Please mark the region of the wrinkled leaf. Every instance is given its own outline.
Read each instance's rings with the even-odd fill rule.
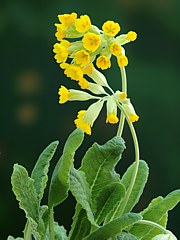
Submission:
[[[102,189],[107,187],[106,186],[110,183],[115,182],[120,182],[119,176],[120,175],[116,173],[114,168],[120,159],[122,153],[125,148],[124,141],[121,137],[115,137],[103,145],[102,146],[96,143],[93,144],[91,148],[87,151],[82,161],[82,165],[80,169],[82,171],[85,173],[86,179],[90,187],[91,195],[92,195],[93,207],[93,211],[95,211],[101,207],[101,201],[97,201],[102,199],[98,198],[98,196]]]
[[[15,163],[13,173],[11,177],[12,189],[19,203],[20,208],[24,210],[26,215],[27,219],[31,218],[36,222],[38,222],[39,212],[39,208],[37,194],[34,185],[34,181],[32,178],[28,177],[28,174],[25,168]]]
[[[33,180],[34,178],[34,185],[39,198],[40,201],[42,199],[48,178],[48,175],[47,175],[49,167],[49,163],[52,158],[53,157],[59,143],[58,141],[54,141],[56,142],[52,142],[49,146],[46,147],[39,157],[33,170],[31,176]]]
[[[77,203],[79,203],[84,210],[86,210],[87,215],[88,219],[92,224],[96,225],[93,214],[91,208],[91,198],[88,184],[86,181],[85,175],[84,172],[76,170],[75,168],[72,168],[70,172],[70,189],[73,195],[76,199]]]
[[[108,222],[107,219],[111,219],[112,216],[114,211],[114,206],[115,206],[120,203],[123,198],[125,194],[125,190],[124,186],[120,183],[118,182],[114,182],[116,183],[111,183],[106,186],[106,188],[102,188],[104,189],[100,192],[98,197],[97,198],[97,202],[101,202],[101,204],[94,214],[96,221],[100,226],[101,223],[107,216],[106,223]]]
[[[107,239],[121,233],[123,230],[134,224],[138,221],[142,219],[142,218],[140,214],[132,213],[126,213],[128,214],[123,214],[121,217],[117,218],[93,232],[83,239],[84,240],[102,240]]]
[[[23,240],[23,238],[17,237],[18,238],[11,237],[13,236],[8,236],[7,240]]]
[[[55,240],[67,240],[68,238],[67,237],[66,230],[63,226],[59,226],[57,222],[55,222],[54,226]]]
[[[120,233],[122,234],[118,234],[116,237],[116,240],[138,240],[136,237],[129,233]]]
[[[81,208],[80,204],[77,204],[76,206],[76,210],[73,218],[73,222],[71,228],[68,239],[71,240],[83,239],[83,237],[87,236],[89,234],[91,227],[91,225],[88,219],[87,220],[87,215],[85,210]]]
[[[157,198],[149,204],[149,206],[140,214],[142,215],[144,220],[148,220],[165,225],[166,223],[167,216],[164,214],[167,214],[168,211],[171,210],[179,203],[180,199],[180,190],[176,190],[167,195],[165,198],[159,197]],[[135,224],[130,230],[131,233],[136,236],[140,239],[144,238],[150,234],[153,229],[153,227],[148,225]]]
[[[64,147],[63,155],[61,157],[56,165],[56,166],[53,173],[50,186],[48,203],[49,202],[49,207],[55,206],[59,204],[65,200],[67,198],[70,185],[69,174],[70,176],[70,170],[73,165],[74,157],[75,152],[81,144],[83,140],[84,135],[82,131],[83,130],[77,129],[72,132],[68,138]]]

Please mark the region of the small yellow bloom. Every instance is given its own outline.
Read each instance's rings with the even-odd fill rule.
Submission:
[[[60,41],[64,38],[66,33],[63,28],[62,25],[63,24],[55,24],[56,28],[57,26],[57,31],[55,35],[58,41]]]
[[[127,97],[127,93],[123,92],[122,91],[119,95],[120,100],[125,100]]]
[[[104,70],[111,67],[111,63],[109,58],[104,55],[102,55],[98,57],[96,61],[96,63],[97,67],[102,69],[103,70]]]
[[[120,27],[119,24],[114,22],[115,21],[108,21],[110,20],[107,21],[103,24],[102,29],[104,32],[105,33],[110,36],[114,36],[120,31]]]
[[[127,34],[127,39],[130,41],[135,41],[137,38],[137,33],[133,31],[129,31]]]
[[[76,80],[77,81],[83,78],[83,72],[82,68],[79,67],[74,65],[69,64],[67,65],[66,65],[64,73],[68,78],[69,76],[72,80]]]
[[[59,103],[62,104],[68,101],[70,96],[70,92],[69,91],[66,87],[62,86],[61,86],[58,92],[59,96],[60,94],[59,99]]]
[[[97,50],[101,43],[101,40],[100,35],[99,35],[92,33],[88,32],[90,33],[86,33],[83,38],[82,40],[84,48],[89,51],[95,52]]]
[[[118,117],[113,113],[109,114],[108,114],[106,119],[106,123],[115,124],[119,121]]]
[[[68,52],[66,47],[65,47],[60,43],[56,43],[55,45],[54,43],[53,50],[53,51],[55,54],[54,58],[56,59],[57,63],[61,63],[66,61],[68,56]]]
[[[83,73],[89,75],[87,74],[91,74],[93,70],[94,67],[92,63],[90,64],[84,68],[83,69]]]
[[[116,42],[115,42],[111,44],[110,49],[111,53],[115,56],[120,55],[122,53],[122,49],[120,45],[121,44],[119,44]]]
[[[74,23],[77,17],[77,14],[75,13],[70,13],[72,14],[68,14],[58,15],[59,20],[62,24],[61,23],[62,29],[66,30],[70,25]]]
[[[66,40],[62,40],[60,44],[61,45],[67,49],[68,48],[72,45],[71,44],[70,42]]]
[[[129,121],[132,122],[138,121],[139,117],[137,114],[131,114],[129,118]]]
[[[84,78],[83,78],[79,80],[78,83],[82,90],[83,89],[87,89],[89,84],[88,85],[88,81]]]
[[[128,58],[124,55],[122,54],[118,56],[117,59],[119,67],[124,67],[128,65]]]
[[[90,56],[88,52],[84,50],[79,50],[81,51],[77,51],[74,56],[74,58],[75,62],[81,66],[82,67],[83,67],[90,63]]]
[[[74,120],[74,122],[77,128],[79,128],[84,132],[89,135],[91,135],[91,127],[89,123],[83,120],[83,118],[84,116],[87,111],[86,110],[82,110],[78,112],[77,119]]]
[[[75,27],[78,32],[83,33],[87,32],[90,28],[91,26],[91,21],[88,15],[83,15],[78,19],[76,19],[75,23]]]

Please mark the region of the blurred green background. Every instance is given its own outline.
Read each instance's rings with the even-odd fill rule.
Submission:
[[[27,167],[28,171],[31,171],[41,151],[53,140],[60,140],[60,146],[51,166],[51,172],[61,152],[64,143],[68,135],[74,128],[73,122],[79,109],[87,108],[88,103],[72,102],[59,106],[57,92],[60,84],[68,85],[69,81],[53,59],[52,46],[56,41],[54,23],[58,22],[57,15],[74,11],[80,14],[89,14],[93,23],[100,28],[105,20],[113,20],[119,22],[123,33],[133,29],[139,34],[136,42],[126,45],[126,53],[129,59],[129,64],[127,68],[128,82],[128,91],[135,106],[140,119],[135,125],[139,137],[141,158],[146,160],[150,167],[150,177],[140,204],[136,207],[137,211],[143,209],[153,197],[160,195],[164,196],[171,191],[180,187],[180,107],[180,59],[180,0],[145,0],[77,1],[63,1],[7,0],[0,3],[0,76],[0,102],[1,106],[0,131],[0,239],[5,240],[9,234],[16,236],[22,236],[22,232],[25,222],[24,213],[19,208],[11,189],[10,177],[12,172],[13,164],[17,162]],[[92,137],[86,136],[85,141],[77,155],[76,165],[79,166],[79,160],[83,155],[86,149],[95,141],[102,144],[116,134],[116,126],[109,126],[104,124],[105,112],[104,110],[94,125]],[[67,202],[56,208],[55,218],[68,229],[73,215],[74,199],[70,196]],[[123,135],[127,148],[117,170],[122,174],[127,167],[132,162],[134,157],[132,140],[127,126]],[[170,212],[168,227],[180,238],[180,232],[179,223],[180,205],[174,211]],[[115,67],[105,72],[114,89],[120,88],[119,81],[120,74],[118,69]],[[46,202],[47,193],[43,201]]]

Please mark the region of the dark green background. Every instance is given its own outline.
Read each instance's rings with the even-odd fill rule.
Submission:
[[[163,196],[180,187],[180,129],[179,125],[180,113],[180,76],[180,13],[180,0],[122,0],[100,1],[47,1],[7,0],[0,4],[0,90],[0,108],[1,112],[0,121],[0,239],[7,239],[7,235],[21,236],[24,225],[24,213],[20,210],[11,189],[10,178],[12,171],[13,164],[17,162],[27,167],[30,172],[39,154],[47,144],[54,140],[60,140],[60,146],[51,166],[51,172],[59,156],[66,138],[74,128],[73,120],[76,116],[78,109],[87,109],[88,103],[72,102],[59,106],[57,91],[61,84],[68,85],[71,81],[65,77],[53,58],[52,46],[56,41],[54,36],[55,30],[54,24],[57,20],[57,15],[74,11],[80,14],[88,14],[95,25],[101,27],[104,21],[111,20],[119,22],[123,33],[134,29],[138,34],[137,41],[126,46],[126,53],[129,59],[129,64],[127,68],[128,82],[128,92],[135,106],[140,119],[135,125],[139,137],[141,158],[146,160],[150,167],[150,177],[143,196],[136,210],[144,208],[152,198],[159,195]],[[105,108],[94,125],[92,137],[86,136],[84,144],[76,156],[80,159],[87,148],[94,141],[102,143],[115,135],[116,127],[104,124],[105,120]],[[68,230],[73,212],[74,202],[71,196],[66,203],[56,209],[56,220],[65,225]],[[121,174],[134,159],[133,147],[131,137],[127,126],[124,133],[127,148],[117,169]],[[180,238],[179,220],[180,205],[170,214],[168,227]],[[120,88],[119,80],[120,74],[116,66],[105,72],[114,89]],[[75,164],[79,167],[79,160],[77,159]]]

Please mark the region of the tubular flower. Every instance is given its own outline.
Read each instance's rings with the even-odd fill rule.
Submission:
[[[89,30],[91,26],[91,21],[88,15],[83,15],[78,19],[76,19],[75,23],[75,27],[77,31],[81,33],[85,33],[85,32],[89,31]]]
[[[83,67],[90,63],[90,56],[88,52],[84,50],[79,50],[81,51],[77,51],[74,56],[74,58],[75,62],[81,66],[82,67]]]
[[[97,67],[102,69],[103,70],[104,70],[111,67],[111,63],[109,58],[104,55],[102,55],[98,57],[96,63]]]
[[[61,63],[66,61],[69,53],[66,46],[67,46],[68,43],[67,42],[69,41],[63,40],[63,43],[58,43],[54,44],[53,48],[53,52],[56,53],[54,57],[56,59],[57,63]]]
[[[92,63],[90,64],[84,68],[83,69],[83,73],[89,75],[87,74],[91,74],[93,70],[94,67]]]
[[[99,35],[92,33],[88,32],[90,33],[86,33],[83,38],[82,40],[84,48],[89,51],[95,52],[97,50],[101,43],[101,40],[100,35]]]
[[[122,54],[118,56],[117,55],[117,59],[119,67],[124,67],[128,65],[128,59],[125,55]]]
[[[127,39],[130,41],[135,41],[137,38],[137,33],[133,31],[129,31],[127,34]]]
[[[97,118],[103,106],[104,101],[98,101],[89,106],[91,107],[89,107],[87,110],[82,110],[78,112],[77,119],[74,120],[74,122],[77,128],[81,128],[82,130],[83,131],[88,134],[91,135],[91,127],[93,126],[94,122]]]
[[[88,85],[88,81],[84,78],[83,78],[79,80],[78,83],[82,90],[83,89],[87,89],[89,84]]]
[[[117,43],[119,42],[115,42],[111,44],[110,49],[111,53],[115,56],[117,56],[121,54],[122,53],[122,49],[120,45],[120,44]]]
[[[111,97],[108,97],[106,107],[107,105],[107,114],[106,123],[115,124],[119,121],[118,117],[117,116],[117,105],[115,100],[113,96],[109,96]]]
[[[83,78],[83,72],[82,68],[81,68],[78,66],[73,65],[71,64],[67,64],[65,67],[64,65],[65,69],[64,73],[68,78],[69,76],[72,80],[76,80],[77,81]]]
[[[62,104],[68,101],[70,96],[70,93],[66,87],[62,86],[61,86],[58,92],[59,96],[59,103]]]
[[[61,23],[62,29],[66,30],[70,25],[74,23],[77,17],[77,14],[75,13],[70,13],[72,14],[68,14],[58,15],[59,20],[62,24]]]
[[[129,99],[126,99],[126,100],[122,105],[129,118],[130,123],[131,122],[135,122],[138,121],[139,117],[136,113],[134,108]]]
[[[90,94],[83,91],[82,91],[71,89],[68,90],[66,87],[62,86],[59,89],[58,93],[59,95],[59,103],[62,104],[67,102],[68,101],[85,101],[91,99],[95,99],[98,98],[91,95]]]
[[[63,24],[55,24],[55,25],[57,29],[57,31],[55,35],[58,41],[60,41],[64,38],[66,33],[63,28],[62,25]]]
[[[113,21],[107,20],[109,21],[107,21],[103,24],[102,29],[104,32],[106,34],[110,36],[114,36],[120,31],[120,27],[118,23],[116,23]]]

